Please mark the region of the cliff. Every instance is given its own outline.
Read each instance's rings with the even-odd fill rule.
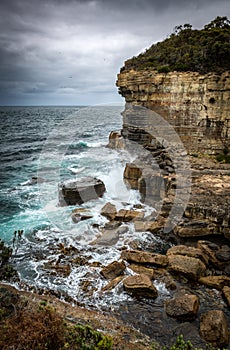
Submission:
[[[223,154],[223,159],[229,157],[230,147],[230,71],[205,73],[192,71],[176,71],[160,72],[154,67],[143,68],[143,54],[136,58],[126,61],[120,72],[116,83],[120,94],[125,98],[126,106],[123,115],[123,125],[120,136],[113,134],[114,139],[112,143],[118,147],[128,147],[129,151],[135,148],[134,144],[139,144],[148,154],[143,156],[141,149],[136,153],[135,164],[141,169],[142,175],[139,179],[131,179],[142,196],[142,200],[154,206],[157,210],[158,214],[176,221],[172,226],[168,221],[169,227],[173,228],[177,236],[182,238],[221,235],[228,239],[230,238],[229,185],[230,165],[224,162],[218,163],[213,155]]]
[[[180,72],[158,73],[150,68],[141,70],[127,69],[123,70],[118,74],[117,85],[119,89],[119,93],[124,97],[126,101],[136,105],[143,106],[157,113],[173,126],[176,132],[181,139],[188,153],[216,154],[228,150],[230,145],[230,72],[228,71],[221,74],[214,73],[202,74],[195,72]],[[128,129],[127,124],[124,129]]]

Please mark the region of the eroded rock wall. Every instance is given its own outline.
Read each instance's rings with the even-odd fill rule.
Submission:
[[[222,151],[230,146],[230,72],[226,72],[220,75],[213,73],[204,75],[194,72],[180,72],[160,73],[150,70],[143,70],[139,71],[131,70],[123,70],[118,76],[117,85],[119,88],[119,93],[125,98],[126,102],[146,107],[156,112],[172,125],[180,137],[186,148],[189,153],[201,153],[214,154]],[[128,132],[129,126],[124,124],[124,132]]]

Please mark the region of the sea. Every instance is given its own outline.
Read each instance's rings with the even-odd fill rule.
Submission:
[[[122,246],[129,247],[135,240],[144,242],[153,240],[150,233],[136,233],[132,223],[128,226],[128,230],[112,243],[96,245],[92,243],[101,235],[100,229],[108,220],[100,214],[101,209],[108,201],[116,205],[117,210],[124,208],[130,208],[134,205],[141,204],[137,191],[127,189],[123,181],[123,174],[126,163],[133,160],[133,156],[124,151],[108,148],[109,135],[112,130],[120,130],[122,125],[121,113],[124,106],[113,106],[75,107],[0,107],[1,137],[0,155],[1,159],[0,192],[1,209],[0,224],[1,238],[5,243],[13,248],[13,261],[20,277],[20,286],[26,286],[41,290],[51,290],[61,296],[67,296],[84,305],[95,305],[99,308],[114,307],[121,302],[131,299],[120,285],[111,292],[101,296],[101,289],[108,283],[100,274],[101,268],[120,258]],[[60,207],[58,199],[58,185],[64,181],[74,179],[79,180],[87,176],[95,177],[103,181],[107,190],[102,198],[87,202],[80,206],[72,206]],[[74,247],[90,264],[73,265],[70,274],[66,276],[45,268],[55,263],[60,255],[59,245]],[[77,208],[85,208],[93,218],[75,224],[71,218],[72,211]],[[91,280],[93,288],[89,288],[88,294],[83,290],[82,285]],[[20,240],[14,233],[19,230],[23,230],[23,234]],[[151,212],[152,208],[146,207],[146,212]]]

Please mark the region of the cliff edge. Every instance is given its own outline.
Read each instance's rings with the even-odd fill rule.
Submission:
[[[230,189],[229,185],[230,167],[229,161],[230,145],[230,64],[228,59],[230,52],[230,21],[225,17],[218,17],[201,30],[193,30],[189,24],[178,26],[173,34],[162,42],[154,45],[143,53],[126,61],[120,72],[116,83],[120,94],[125,98],[126,106],[123,115],[123,127],[120,135],[111,135],[113,145],[127,147],[127,140],[136,143],[149,152],[150,157],[136,155],[135,163],[142,170],[142,177],[138,179],[131,179],[137,183],[136,187],[146,198],[147,188],[153,195],[150,199],[155,207],[159,204],[159,215],[166,216],[171,213],[173,217],[177,217],[177,212],[172,213],[172,208],[178,207],[182,218],[181,222],[177,221],[174,233],[182,239],[204,237],[215,237],[221,235],[225,238],[230,239],[230,218],[229,207]],[[150,174],[150,167],[155,167],[155,174]]]

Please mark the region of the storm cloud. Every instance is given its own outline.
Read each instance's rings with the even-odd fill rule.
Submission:
[[[178,24],[191,23],[194,28],[200,28],[217,16],[230,16],[229,0],[197,0],[189,2],[181,0],[128,0],[124,1],[88,0],[37,0],[2,0],[0,4],[0,105],[83,105],[114,102],[122,102],[122,98],[118,95],[115,85],[116,77],[125,60],[139,53],[152,44],[163,39],[172,32],[173,28]]]

